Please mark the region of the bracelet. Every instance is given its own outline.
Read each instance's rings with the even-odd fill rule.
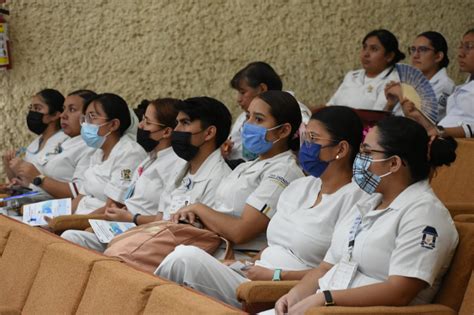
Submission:
[[[281,281],[281,275],[282,269],[275,269],[274,272],[273,276],[272,281]]]
[[[133,217],[132,221],[135,225],[139,225],[138,224],[137,220],[140,215],[141,215],[140,213],[136,213]]]

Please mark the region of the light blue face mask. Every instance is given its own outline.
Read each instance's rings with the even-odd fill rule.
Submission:
[[[102,147],[102,146],[106,140],[106,137],[112,132],[110,132],[103,136],[100,136],[98,133],[100,127],[108,123],[107,121],[106,123],[99,125],[92,124],[85,122],[81,125],[81,134],[82,138],[86,144],[90,147],[98,149]]]
[[[242,139],[243,145],[249,152],[260,155],[265,153],[269,151],[273,145],[275,143],[281,139],[279,139],[273,142],[266,140],[266,135],[267,131],[273,130],[278,128],[283,125],[279,125],[275,127],[268,129],[264,127],[248,123],[244,123],[242,131]]]

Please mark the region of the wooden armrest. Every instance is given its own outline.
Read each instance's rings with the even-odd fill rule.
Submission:
[[[88,219],[104,219],[104,214],[91,214],[89,215],[71,215],[59,216],[52,219],[48,224],[49,229],[54,233],[59,234],[66,230],[72,229],[77,230],[84,230],[91,226],[90,225]]]
[[[242,302],[242,307],[244,311],[251,313],[257,313],[272,308],[277,300],[282,296],[289,292],[299,281],[251,281],[240,284],[236,292],[238,300]]]
[[[20,315],[21,313],[20,311],[10,307],[6,306],[0,306],[0,315]]]
[[[457,313],[449,307],[439,304],[431,304],[427,305],[406,306],[400,307],[377,306],[369,307],[344,307],[340,306],[322,307],[314,307],[305,312],[305,315],[324,315],[331,314],[346,315],[359,314],[402,315],[406,314],[413,315],[456,315]]]
[[[470,202],[449,202],[444,205],[447,207],[450,213],[453,218],[458,215],[465,214],[474,214],[474,203]]]
[[[456,215],[453,219],[458,222],[463,222],[474,223],[474,213],[472,214],[462,214]]]

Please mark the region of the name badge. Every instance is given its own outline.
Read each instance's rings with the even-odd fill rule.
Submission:
[[[330,290],[341,290],[348,289],[352,281],[356,274],[358,267],[358,263],[351,261],[341,260],[337,266],[335,271],[333,274],[329,283]]]
[[[191,202],[191,196],[187,195],[173,195],[172,198],[171,204],[169,209],[169,213],[172,214],[176,213],[178,210],[190,204]]]

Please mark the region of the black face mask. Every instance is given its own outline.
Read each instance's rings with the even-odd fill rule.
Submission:
[[[151,133],[150,131],[139,128],[137,130],[137,140],[138,144],[140,144],[146,152],[150,152],[158,145],[160,141],[159,140],[155,140],[150,138]]]
[[[199,150],[199,147],[195,146],[191,144],[191,139],[192,133],[190,132],[173,131],[171,138],[171,145],[175,153],[181,158],[187,161],[191,160],[195,157]]]
[[[27,125],[30,131],[31,131],[38,135],[42,134],[46,129],[48,125],[48,124],[43,123],[43,119],[44,115],[43,113],[33,111],[29,111],[27,117]]]

